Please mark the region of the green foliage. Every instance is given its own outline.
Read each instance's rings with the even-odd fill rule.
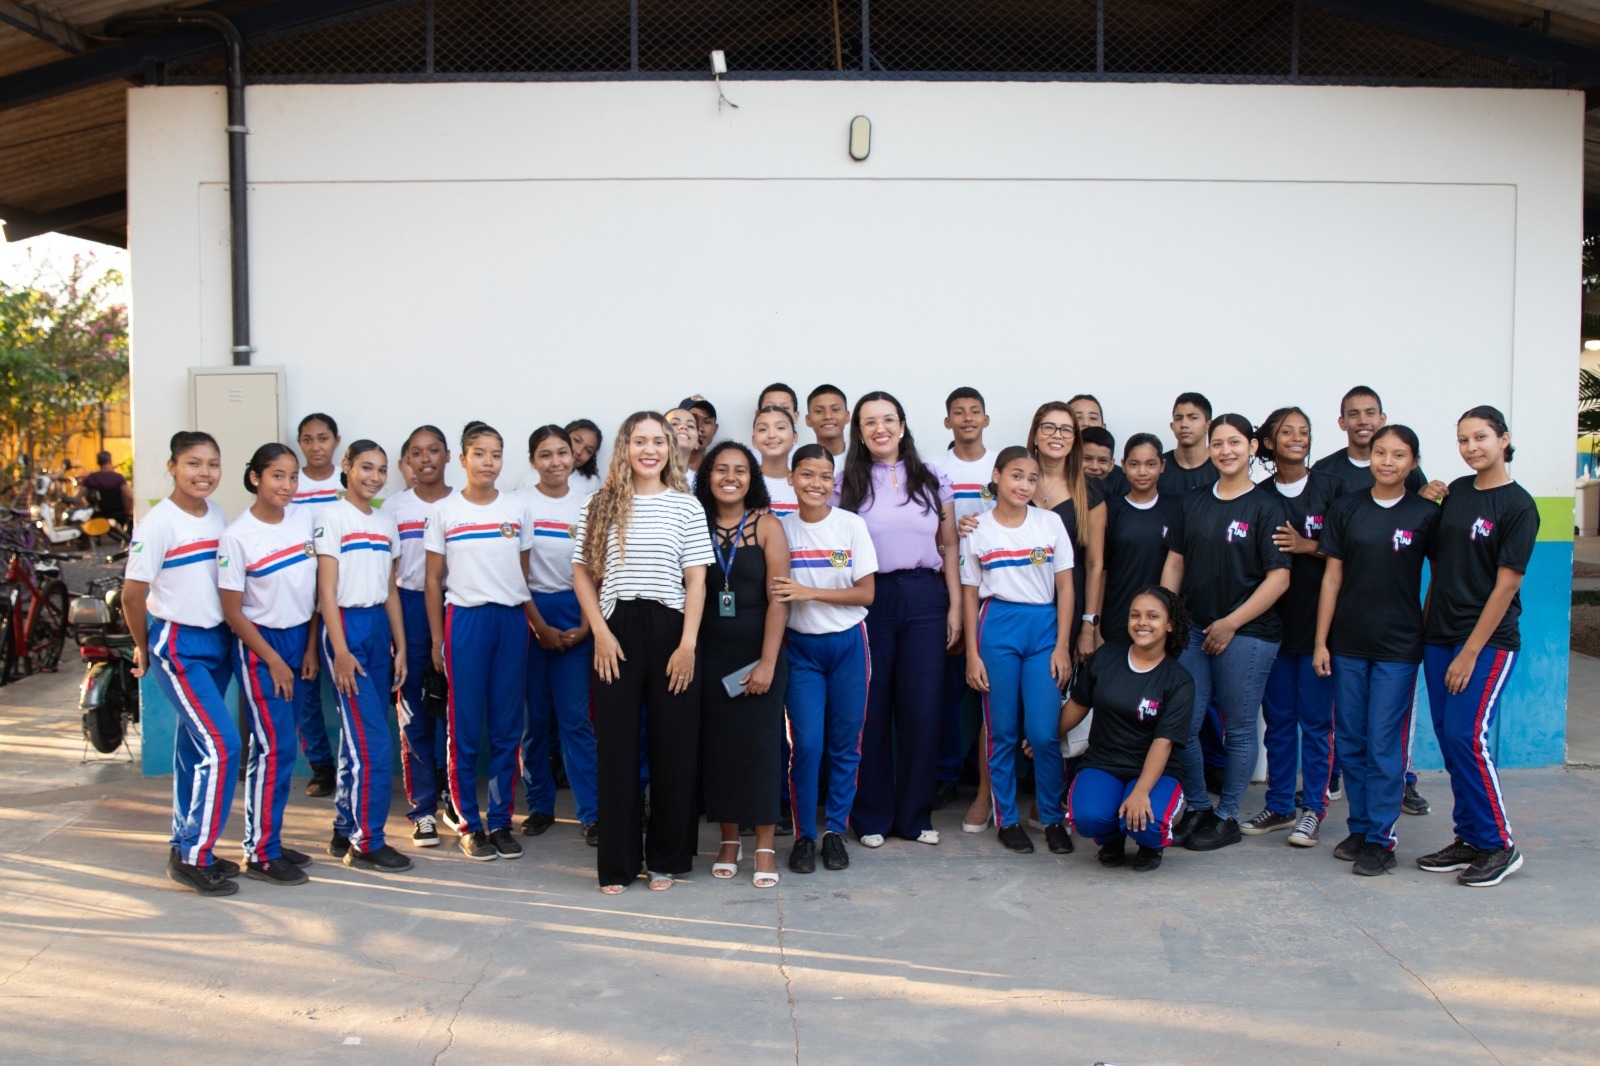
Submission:
[[[128,386],[127,307],[110,301],[122,278],[114,271],[100,271],[92,259],[76,256],[65,272],[46,262],[39,265],[29,279],[17,285],[0,281],[0,463],[0,495],[9,492],[11,480],[41,466],[55,467],[71,435],[97,429],[103,406],[126,397]]]
[[[1600,433],[1600,376],[1591,370],[1579,369],[1579,411],[1578,430],[1579,434]]]

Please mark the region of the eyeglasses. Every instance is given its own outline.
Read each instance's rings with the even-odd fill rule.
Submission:
[[[1037,435],[1044,438],[1063,437],[1069,437],[1075,433],[1075,426],[1071,424],[1057,424],[1045,422],[1039,425],[1037,429]]]
[[[893,430],[900,425],[900,419],[892,414],[881,418],[872,418],[863,420],[861,426],[864,431],[869,431],[880,428]]]

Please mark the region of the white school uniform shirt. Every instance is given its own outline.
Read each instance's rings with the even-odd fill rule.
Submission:
[[[423,592],[425,585],[425,555],[424,535],[427,519],[433,504],[419,498],[413,489],[409,489],[383,502],[383,509],[395,520],[398,532],[398,553],[399,565],[397,580],[399,588],[410,591]],[[446,498],[456,490],[450,488]]]
[[[569,478],[569,491],[576,493],[580,504],[590,496],[601,488],[603,481],[603,477],[598,475],[593,477],[575,472]]]
[[[308,622],[315,610],[317,567],[314,540],[314,519],[308,508],[287,507],[282,520],[274,525],[264,522],[247,509],[227,527],[222,539],[218,561],[218,587],[243,593],[242,612],[255,626],[273,629],[288,629]]]
[[[771,502],[771,513],[782,519],[798,512],[798,505],[796,492],[785,477],[773,477],[762,474]]]
[[[573,589],[573,573],[572,562],[576,543],[574,536],[581,511],[587,497],[579,493],[570,480],[566,496],[558,498],[548,497],[534,487],[525,496],[532,531],[528,586],[533,593],[555,593]]]
[[[879,569],[876,551],[864,520],[853,513],[834,506],[826,517],[815,523],[805,522],[797,512],[783,519],[783,527],[789,543],[791,577],[796,583],[819,589],[847,589]],[[791,602],[787,627],[804,634],[824,634],[846,631],[865,620],[869,608],[812,601]]]
[[[317,480],[309,477],[302,471],[299,478],[298,487],[293,499],[293,505],[308,508],[314,516],[321,508],[344,498],[344,489],[341,483],[341,472],[336,465],[331,475],[327,479]]]
[[[168,499],[158,503],[134,529],[125,571],[126,579],[145,582],[148,586],[147,613],[163,621],[204,628],[218,626],[224,621],[217,586],[217,554],[226,523],[222,507],[207,498],[205,516],[196,518]]]
[[[398,533],[393,517],[379,508],[374,508],[371,514],[364,514],[347,498],[322,508],[315,516],[313,538],[318,556],[330,556],[339,562],[335,601],[340,608],[374,607],[387,601]]]
[[[1057,573],[1071,569],[1074,564],[1073,548],[1061,519],[1052,510],[1029,507],[1021,526],[1015,529],[1002,526],[991,512],[980,517],[978,527],[962,542],[961,583],[979,588],[980,600],[996,597],[1007,602],[1023,604],[1049,604],[1055,601],[1055,578]]]
[[[954,494],[953,507],[956,524],[969,515],[980,515],[994,508],[995,502],[993,494],[988,487],[994,467],[995,452],[987,450],[979,460],[968,461],[958,458],[954,449],[947,449],[929,464],[949,478]]]
[[[708,566],[716,559],[704,508],[694,496],[673,489],[649,495],[634,495],[626,538],[626,557],[624,561],[617,527],[608,530],[600,592],[600,601],[603,617],[610,618],[619,600],[653,600],[681,613],[686,599],[683,571],[692,566]],[[574,562],[587,564],[583,547],[590,505],[596,496],[584,501],[574,535]]]
[[[445,602],[456,607],[474,607],[489,604],[517,606],[531,598],[522,576],[520,555],[531,547],[533,538],[526,499],[521,494],[500,492],[493,501],[482,505],[470,502],[459,492],[436,502],[429,513],[423,542],[427,552],[445,557],[447,575]]]

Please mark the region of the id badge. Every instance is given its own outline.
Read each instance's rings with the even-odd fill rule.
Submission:
[[[720,617],[734,617],[736,613],[736,604],[734,592],[725,590],[718,594],[718,611]]]

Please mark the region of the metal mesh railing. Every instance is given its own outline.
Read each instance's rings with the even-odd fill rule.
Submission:
[[[730,77],[979,79],[1004,78],[1461,85],[1551,85],[1551,71],[1526,68],[1336,15],[1290,0],[848,0],[397,0],[361,17],[347,17],[277,37],[251,41],[246,53],[247,77],[254,82],[314,82],[704,77],[713,48],[725,52]],[[166,79],[174,84],[221,81],[221,60],[204,58],[168,67]]]

